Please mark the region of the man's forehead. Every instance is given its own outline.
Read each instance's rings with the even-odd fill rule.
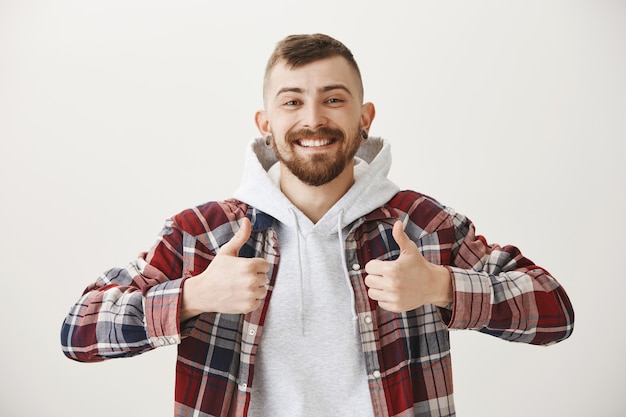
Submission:
[[[287,89],[296,89],[307,90],[314,86],[314,90],[323,89],[329,86],[342,86],[354,95],[357,95],[358,83],[358,75],[345,59],[340,56],[334,56],[328,58],[320,59],[304,65],[294,67],[283,60],[279,61],[270,72],[268,81],[269,93],[273,95],[280,91]]]

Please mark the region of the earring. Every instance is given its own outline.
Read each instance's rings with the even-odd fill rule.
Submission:
[[[272,146],[273,138],[271,134],[269,134],[264,138],[265,140],[265,144],[267,148],[272,148]]]
[[[368,137],[368,132],[365,128],[361,128],[360,133],[361,138],[364,142],[365,141],[367,140],[369,136]]]

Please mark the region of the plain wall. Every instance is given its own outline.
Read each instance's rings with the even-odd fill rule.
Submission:
[[[471,218],[490,242],[516,245],[536,263],[548,269],[568,291],[577,314],[574,335],[563,343],[547,348],[510,343],[470,331],[452,332],[456,403],[459,416],[619,416],[625,407],[623,337],[619,329],[625,298],[623,241],[626,230],[626,1],[388,1],[243,2],[110,0],[105,2],[0,0],[0,271],[1,277],[0,414],[4,416],[172,416],[176,348],[162,348],[138,357],[95,364],[74,363],[63,356],[59,340],[60,324],[85,287],[111,266],[122,266],[153,244],[166,218],[185,208],[229,196],[239,183],[245,145],[257,135],[252,116],[262,106],[261,85],[265,63],[276,42],[290,33],[326,32],[348,44],[362,68],[366,100],[376,103],[377,115],[371,133],[391,140],[394,163],[390,176],[399,186],[424,192]]]

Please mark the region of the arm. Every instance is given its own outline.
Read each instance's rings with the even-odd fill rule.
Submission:
[[[132,356],[157,347],[179,343],[196,322],[190,318],[205,312],[243,314],[258,308],[267,292],[268,262],[261,258],[244,258],[238,256],[239,249],[247,242],[251,232],[251,222],[244,217],[238,233],[233,237],[228,228],[220,227],[227,219],[221,218],[225,213],[219,206],[209,205],[206,212],[188,210],[167,223],[158,241],[149,254],[143,254],[125,269],[111,269],[85,290],[84,294],[72,309],[63,324],[61,337],[64,353],[71,359],[94,362],[110,358]],[[206,218],[212,219],[219,228],[217,232],[208,225]]]
[[[160,238],[149,254],[143,254],[125,268],[114,268],[101,275],[97,281],[88,287],[75,305],[71,309],[62,326],[61,339],[64,355],[77,361],[92,362],[110,358],[132,356],[160,346],[179,343],[180,337],[178,318],[183,281],[182,260],[182,233],[171,222],[167,223]]]
[[[573,331],[574,313],[569,299],[563,287],[545,270],[523,256],[516,247],[508,246],[489,245],[482,236],[477,236],[473,224],[465,217],[448,210],[454,226],[456,241],[452,249],[452,259],[448,268],[451,272],[453,288],[454,306],[448,327],[454,329],[474,329],[506,340],[533,344],[546,345],[552,344],[568,338]]]

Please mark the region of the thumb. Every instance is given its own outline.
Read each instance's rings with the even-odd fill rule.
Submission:
[[[251,234],[251,224],[249,218],[244,218],[239,229],[231,239],[230,241],[223,245],[219,251],[219,254],[223,254],[237,257],[241,248],[249,238]]]
[[[399,220],[394,223],[392,231],[392,235],[394,239],[399,246],[401,253],[401,255],[406,253],[415,251],[417,249],[417,245],[412,241],[404,231],[403,223]]]

